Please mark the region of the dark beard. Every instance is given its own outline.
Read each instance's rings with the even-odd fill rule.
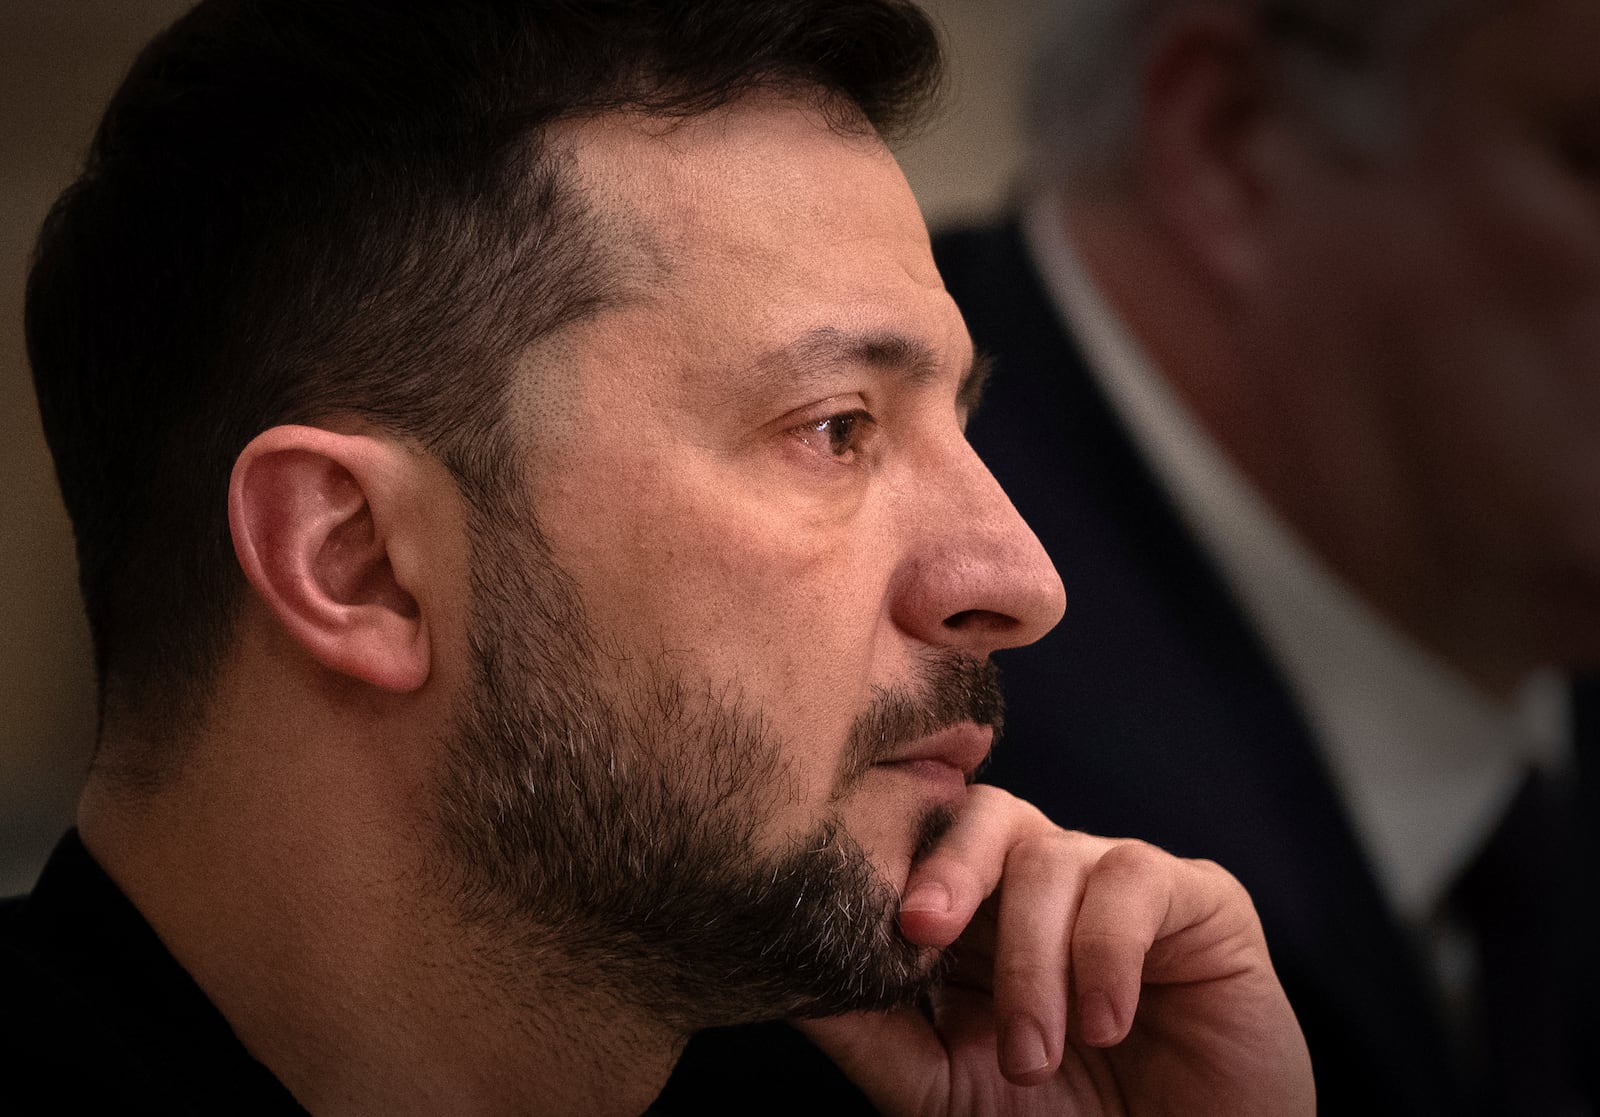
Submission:
[[[471,641],[474,678],[459,706],[438,796],[444,872],[464,920],[489,933],[498,960],[607,993],[683,1028],[915,1004],[937,982],[938,958],[906,940],[897,929],[898,897],[855,841],[831,818],[781,851],[761,850],[760,826],[792,790],[781,743],[735,690],[716,691],[647,665],[599,654],[571,582],[525,523],[513,537],[504,526],[476,530]],[[883,691],[851,730],[836,801],[877,762],[910,741],[965,718],[998,726],[1000,699],[993,667],[954,655],[929,662],[919,694]],[[919,820],[919,853],[947,829],[953,818],[942,808]],[[601,659],[612,668],[602,689]]]

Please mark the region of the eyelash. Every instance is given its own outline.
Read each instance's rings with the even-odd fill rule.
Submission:
[[[864,410],[856,409],[809,421],[796,428],[796,432],[802,441],[815,452],[831,460],[847,464],[863,449],[862,443],[875,423],[873,416]]]

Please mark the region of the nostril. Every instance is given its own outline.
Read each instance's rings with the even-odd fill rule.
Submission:
[[[1018,619],[992,611],[975,609],[957,612],[946,618],[944,624],[946,628],[957,631],[978,632],[1001,634],[1012,632],[1022,624]]]

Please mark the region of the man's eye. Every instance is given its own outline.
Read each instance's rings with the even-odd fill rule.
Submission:
[[[858,410],[810,421],[798,428],[797,432],[804,443],[818,453],[837,460],[850,461],[861,446],[874,421],[868,413]]]

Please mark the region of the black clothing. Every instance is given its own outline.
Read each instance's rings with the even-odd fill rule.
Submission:
[[[305,1112],[270,1072],[243,1048],[227,1022],[71,831],[58,844],[31,895],[0,902],[0,1078],[5,1082],[6,1100],[0,1108],[10,1114],[138,1114],[275,1117]]]
[[[873,1117],[878,1111],[822,1051],[785,1022],[773,1022],[752,1026],[709,1029],[692,1038],[652,1111],[660,1117],[715,1117],[751,1114],[814,1114],[818,1117]]]

